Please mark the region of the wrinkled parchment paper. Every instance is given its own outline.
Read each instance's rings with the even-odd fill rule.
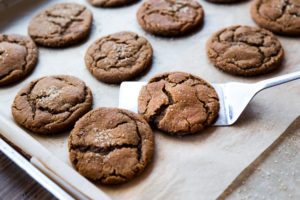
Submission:
[[[110,107],[118,107],[119,86],[106,84],[97,81],[86,69],[83,58],[88,47],[92,42],[102,36],[119,31],[130,30],[146,37],[153,46],[154,58],[152,68],[135,80],[147,81],[154,75],[170,71],[185,71],[199,76],[211,83],[223,83],[232,81],[253,82],[300,70],[300,38],[278,37],[285,51],[285,60],[281,69],[267,75],[250,78],[235,77],[222,72],[217,69],[209,62],[205,52],[205,44],[209,36],[223,27],[239,24],[257,26],[252,20],[249,12],[251,1],[227,5],[219,5],[200,0],[205,12],[205,21],[202,28],[187,36],[176,38],[164,38],[151,35],[142,30],[136,20],[136,12],[142,1],[136,3],[126,7],[108,9],[92,7],[84,0],[63,1],[55,0],[26,0],[0,14],[0,32],[26,34],[29,20],[42,9],[51,4],[62,2],[77,2],[85,5],[92,10],[94,17],[92,32],[89,38],[80,44],[72,47],[60,49],[40,48],[39,62],[32,74],[24,80],[15,85],[0,88],[0,115],[9,122],[5,126],[0,124],[0,131],[28,152],[42,160],[53,171],[93,199],[104,199],[103,193],[87,181],[72,169],[68,158],[67,141],[68,132],[54,136],[40,136],[36,134],[26,133],[16,126],[11,115],[10,107],[16,94],[25,84],[42,76],[58,74],[65,74],[77,76],[86,82],[93,92],[94,102],[93,109],[101,106]],[[202,200],[216,199],[248,165],[256,159],[271,143],[275,141],[300,113],[300,81],[294,81],[260,92],[251,102],[235,125],[228,127],[212,127],[199,134],[180,138],[171,136],[155,131],[156,141],[153,162],[142,175],[126,184],[119,186],[97,186],[105,193],[113,199],[195,199]]]

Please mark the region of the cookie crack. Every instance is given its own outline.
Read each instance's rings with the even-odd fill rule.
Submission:
[[[151,94],[148,89],[147,85],[146,84],[145,89],[149,95],[150,97],[151,98],[147,99],[146,104],[146,108],[144,112],[143,111],[143,115],[145,112],[146,114],[148,110],[148,106],[152,98],[153,98]]]
[[[135,123],[136,128],[136,132],[139,138],[139,141],[137,147],[137,159],[139,162],[140,164],[141,156],[142,140],[141,133],[140,133],[137,120],[132,118],[132,117],[125,113],[120,111],[120,113],[121,113],[129,118],[134,122],[132,123]]]
[[[198,97],[197,93],[196,91],[195,96],[199,102],[203,104],[203,108],[204,108],[207,115],[205,121],[202,123],[205,125],[207,125],[207,122],[211,114],[209,107],[208,107],[206,102],[202,100]]]
[[[113,173],[111,173],[102,177],[97,180],[97,181],[101,182],[106,179],[112,177],[117,177],[127,180],[127,177],[121,174],[116,173],[116,170],[114,169]]]
[[[18,69],[13,69],[11,70],[5,74],[4,74],[0,76],[0,80],[2,80],[8,76],[12,73]]]
[[[138,149],[138,145],[128,144],[121,144],[123,145],[118,145],[110,146],[105,148],[93,145],[71,145],[71,149],[83,153],[91,152],[103,155],[107,155],[116,150],[126,148],[134,149]]]
[[[46,12],[46,16],[48,17],[55,18],[61,18],[66,19],[69,21],[64,25],[63,25],[55,21],[48,18],[47,19],[48,22],[58,26],[60,27],[60,31],[59,34],[61,35],[65,35],[66,32],[73,22],[74,23],[76,21],[83,21],[83,19],[77,18],[75,18],[79,16],[87,9],[85,8],[84,8],[80,10],[73,16],[69,17],[58,15],[53,14],[50,12]],[[46,39],[56,37],[53,35],[51,36],[34,36],[34,38],[42,38]]]
[[[162,88],[162,92],[166,95],[168,99],[168,103],[166,104],[164,104],[155,111],[155,114],[150,117],[150,121],[155,123],[155,124],[159,125],[160,121],[165,117],[167,110],[169,106],[174,104],[174,101],[172,97],[171,93],[169,93],[166,89],[164,84],[164,87]]]

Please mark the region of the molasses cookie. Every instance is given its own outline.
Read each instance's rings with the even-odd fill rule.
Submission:
[[[53,5],[42,11],[33,18],[30,23],[28,29],[29,34],[34,41],[39,44],[44,46],[53,47],[60,47],[69,46],[73,44],[77,43],[87,37],[90,31],[92,22],[92,14],[90,10],[85,7],[85,6],[73,3],[62,3]]]
[[[282,63],[284,52],[279,40],[270,32],[264,29],[246,26],[232,26],[221,30],[214,34],[208,41],[206,47],[208,57],[215,66],[224,71],[232,74],[244,76],[252,76],[267,73],[279,67]]]
[[[204,16],[204,12],[201,5],[195,0],[148,0],[142,4],[137,13],[138,22],[144,30],[157,35],[168,36],[175,36],[184,34],[190,31],[201,24],[203,20]]]
[[[94,6],[105,7],[115,7],[127,5],[135,1],[136,0],[88,0],[88,2]]]
[[[38,50],[35,44],[30,37],[14,34],[0,34],[0,86],[15,82],[23,78],[31,72],[36,65],[38,58]]]
[[[149,81],[147,85],[143,86],[138,97],[138,106],[139,112],[148,122],[152,124],[158,129],[171,134],[178,135],[183,135],[192,134],[200,131],[214,122],[218,115],[219,109],[219,101],[217,93],[212,86],[200,78],[191,74],[180,72],[173,72],[169,73],[165,73],[154,77]]]
[[[255,0],[252,5],[251,10],[251,14],[253,19],[258,25],[271,31],[280,34],[285,35],[300,36],[300,2],[297,0]]]
[[[105,184],[117,184],[126,182],[141,173],[151,160],[154,148],[154,136],[150,127],[146,121],[138,114],[123,109],[111,108],[99,108],[89,112],[76,122],[76,124],[69,137],[69,149],[71,162],[79,173],[91,180]]]
[[[150,66],[152,59],[152,48],[149,42],[143,37],[131,32],[124,32],[126,31],[112,34],[101,38],[93,43],[88,49],[85,58],[85,62],[88,69],[98,80],[108,83],[119,83],[123,81],[128,80],[134,77]]]
[[[89,88],[85,84],[85,83],[77,78],[70,76],[54,76],[44,77],[31,82],[21,89],[15,98],[12,107],[12,113],[16,122],[22,126],[36,133],[45,134],[54,134],[68,129],[84,114],[90,110],[92,106],[92,94]]]

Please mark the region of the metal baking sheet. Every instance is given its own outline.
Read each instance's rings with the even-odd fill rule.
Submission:
[[[250,16],[250,1],[227,5],[210,3],[206,1],[199,1],[203,6],[205,13],[204,25],[198,30],[184,37],[171,38],[159,37],[146,33],[138,24],[136,18],[136,12],[142,1],[120,8],[101,8],[93,7],[84,0],[70,1],[48,0],[26,0],[0,13],[0,33],[17,33],[26,35],[29,22],[40,10],[52,4],[62,2],[74,2],[83,4],[92,10],[94,18],[90,37],[82,43],[71,47],[58,49],[39,47],[40,54],[38,63],[32,74],[22,81],[14,85],[0,88],[0,116],[8,123],[0,124],[0,131],[3,132],[26,151],[36,155],[46,166],[86,195],[92,199],[97,199],[103,192],[114,199],[215,199],[235,178],[246,167],[277,138],[300,113],[300,83],[296,81],[265,90],[255,97],[235,125],[230,127],[212,127],[199,134],[181,138],[174,137],[155,131],[156,140],[154,157],[153,162],[142,175],[126,184],[112,187],[108,186],[99,186],[95,189],[93,185],[72,169],[68,157],[67,142],[68,132],[52,136],[42,136],[20,129],[15,123],[11,115],[10,107],[16,94],[25,84],[42,76],[61,74],[66,74],[78,77],[86,82],[93,92],[94,102],[93,109],[101,106],[110,107],[118,107],[119,85],[114,85],[102,83],[95,79],[87,70],[84,63],[84,56],[88,47],[94,40],[111,33],[126,30],[132,31],[146,37],[153,46],[154,56],[152,67],[134,80],[146,81],[155,75],[170,71],[182,71],[192,73],[201,77],[211,83],[223,83],[232,81],[253,82],[300,70],[300,38],[278,37],[285,51],[285,59],[283,65],[279,70],[267,75],[249,78],[238,77],[229,75],[218,70],[209,61],[205,52],[205,43],[210,35],[224,27],[238,24],[256,26]]]

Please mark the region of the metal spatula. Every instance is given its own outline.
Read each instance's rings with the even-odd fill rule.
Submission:
[[[288,74],[250,84],[247,83],[231,82],[223,84],[212,84],[216,91],[219,97],[220,107],[219,115],[217,121],[212,126],[222,126],[231,125],[235,123],[243,111],[254,96],[260,91],[267,88],[298,79],[300,78],[300,71]],[[143,85],[147,84],[147,82],[123,82],[120,87],[119,104],[119,108],[123,108],[138,113],[138,104],[137,100],[138,98],[139,92]],[[299,87],[300,90],[300,84]]]

